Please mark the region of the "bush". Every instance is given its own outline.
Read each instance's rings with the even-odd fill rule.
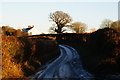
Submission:
[[[26,77],[36,72],[37,69],[41,66],[45,64],[49,61],[55,58],[59,55],[59,49],[57,44],[54,40],[42,39],[31,39],[26,37],[22,37],[10,36],[2,35],[2,78],[21,78]]]
[[[23,52],[23,49],[19,49],[23,47],[22,43],[21,45],[20,42],[18,42],[16,37],[14,36],[2,36],[2,77],[5,78],[12,78],[10,77],[15,78],[19,78],[24,77],[24,73],[23,73],[21,64],[16,63],[16,61],[13,57],[17,54],[15,53],[22,52]]]
[[[102,75],[109,74],[115,74],[120,73],[119,67],[120,67],[118,59],[119,61],[120,57],[120,34],[114,30],[109,28],[104,28],[106,29],[101,29],[91,34],[91,35],[87,44],[86,45],[87,48],[85,49],[88,51],[86,51],[89,56],[90,56],[89,59],[89,63],[88,61],[87,68],[92,70],[90,71],[96,74]]]

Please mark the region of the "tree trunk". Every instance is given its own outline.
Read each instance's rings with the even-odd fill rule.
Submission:
[[[58,34],[58,35],[57,37],[56,35],[56,39],[58,43],[60,43],[62,39],[62,36],[60,36],[59,33],[62,33],[62,30],[63,26],[62,28],[59,24],[57,27],[59,28],[56,30]]]
[[[60,26],[58,26],[57,33],[62,33],[62,27]]]

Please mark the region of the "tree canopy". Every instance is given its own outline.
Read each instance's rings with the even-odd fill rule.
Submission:
[[[101,28],[111,28],[117,31],[118,32],[120,32],[120,21],[117,21],[113,22],[113,21],[109,19],[105,19],[105,21],[104,19],[101,25]]]
[[[55,22],[56,26],[57,27],[53,30],[58,33],[62,33],[63,31],[62,30],[63,26],[64,28],[66,24],[71,22],[72,20],[72,19],[68,14],[61,11],[57,11],[53,13],[50,13],[49,17],[51,21]],[[52,27],[52,29],[53,29],[53,28]]]
[[[118,32],[120,32],[120,21],[116,21],[111,24],[111,28],[117,31]]]
[[[102,22],[100,27],[103,28],[110,28],[113,21],[109,19],[104,19]]]
[[[71,29],[77,33],[82,33],[86,31],[87,27],[88,26],[84,23],[80,22],[75,22],[71,24]]]

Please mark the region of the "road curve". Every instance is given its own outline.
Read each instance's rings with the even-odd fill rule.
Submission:
[[[57,59],[50,63],[45,66],[45,68],[39,71],[34,75],[31,77],[36,79],[39,80],[46,78],[59,78],[57,79],[62,78],[76,78],[82,80],[93,80],[93,75],[89,73],[83,69],[82,64],[80,60],[80,58],[77,51],[73,48],[69,46],[65,45],[59,45],[61,54],[60,55]]]

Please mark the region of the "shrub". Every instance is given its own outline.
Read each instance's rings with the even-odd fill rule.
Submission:
[[[95,73],[96,74],[102,75],[107,74],[115,74],[120,73],[119,67],[120,67],[118,59],[119,61],[120,57],[120,34],[114,30],[109,28],[103,28],[105,29],[101,29],[91,34],[91,35],[87,44],[86,45],[87,53],[90,57],[89,61],[89,65],[87,65],[88,67],[86,68],[91,68],[93,73],[94,71]]]
[[[21,64],[17,64],[15,59],[13,58],[16,54],[18,52],[23,52],[23,50],[19,48],[23,47],[21,46],[23,45],[18,42],[16,37],[14,36],[2,36],[2,77],[5,78],[12,78],[10,77],[15,78],[19,78],[24,77],[24,74],[23,73]]]
[[[59,55],[59,49],[57,44],[54,40],[42,39],[33,39],[25,37],[21,37],[11,36],[2,35],[2,69],[3,75],[2,73],[2,78],[21,78],[26,77],[36,72],[37,69],[41,66],[45,64],[49,61],[55,58]]]

